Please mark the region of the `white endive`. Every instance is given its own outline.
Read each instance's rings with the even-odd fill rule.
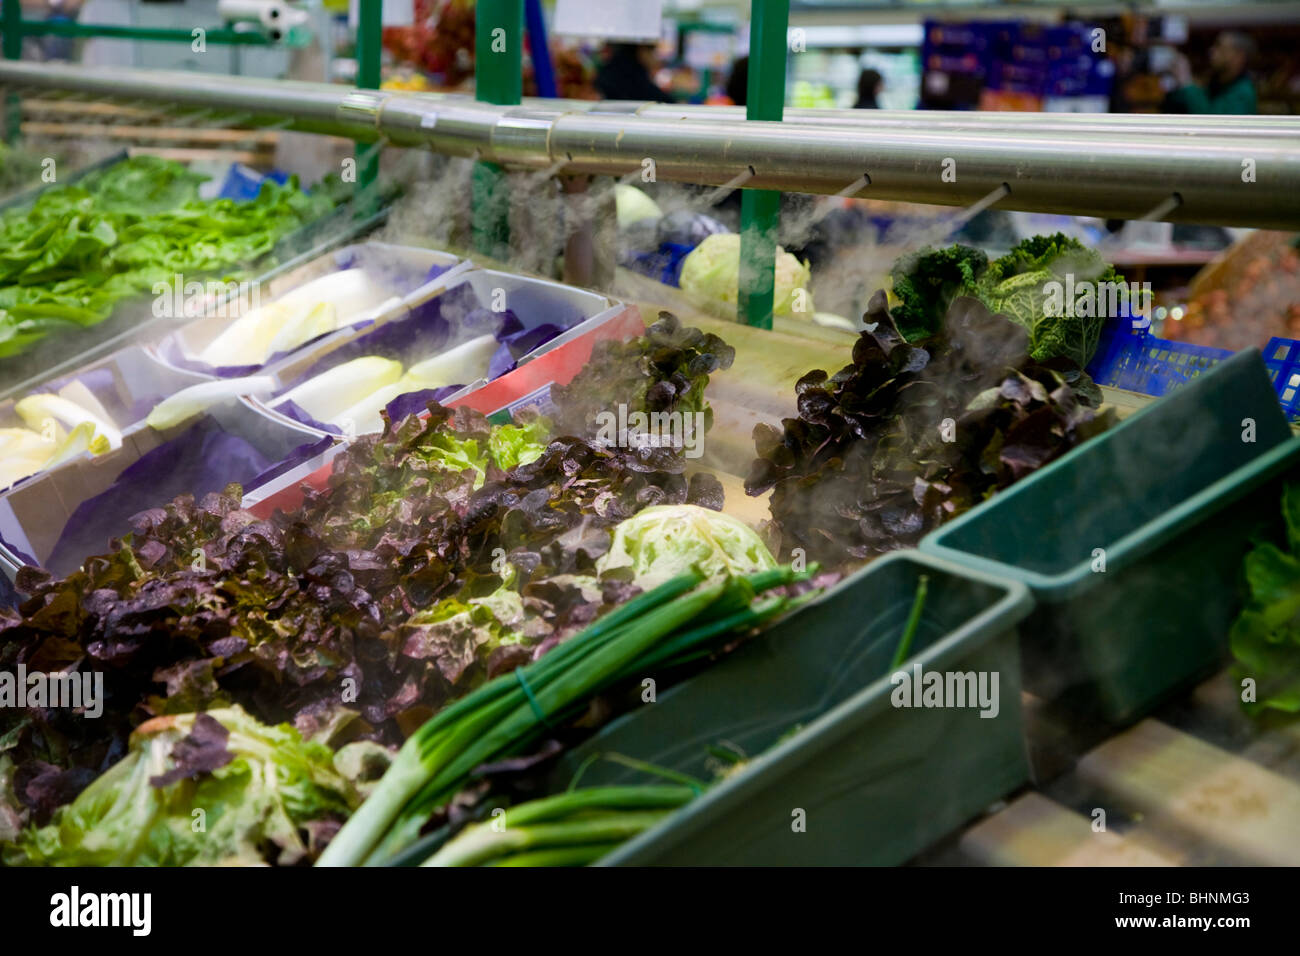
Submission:
[[[95,426],[89,421],[84,421],[72,429],[65,437],[56,442],[28,429],[0,429],[0,491],[16,482],[39,472],[57,467],[80,456],[84,451],[97,455],[109,451],[108,441],[104,435],[97,433]]]
[[[494,335],[486,334],[470,340],[442,353],[411,366],[406,373],[407,382],[419,388],[436,388],[454,384],[467,384],[486,375],[491,358],[498,348],[498,343]]]
[[[206,382],[186,388],[165,399],[153,408],[145,422],[155,429],[166,429],[176,426],[201,413],[212,406],[243,395],[268,395],[276,388],[276,380],[270,376],[251,376],[247,377]]]
[[[53,422],[69,431],[84,423],[90,423],[96,432],[107,440],[109,448],[116,449],[122,445],[122,433],[112,422],[69,399],[50,393],[42,393],[29,396],[16,403],[15,410],[27,426],[47,438],[55,437],[48,434],[48,422]]]
[[[77,404],[106,421],[113,421],[113,418],[87,386],[77,379],[73,379],[59,389],[58,395]]]
[[[350,269],[324,276],[287,293],[271,303],[252,310],[235,321],[211,342],[198,356],[201,361],[220,367],[261,364],[277,352],[288,351],[318,336],[352,323],[390,298],[388,291],[376,283],[361,269]]]
[[[381,431],[383,427],[382,411],[388,403],[398,396],[412,390],[403,380],[382,387],[372,392],[364,398],[330,419],[330,423],[342,429],[344,433],[355,436]]]
[[[282,398],[292,401],[318,421],[328,422],[378,389],[396,382],[402,375],[402,363],[378,356],[364,356],[341,364],[309,379],[285,393]]]

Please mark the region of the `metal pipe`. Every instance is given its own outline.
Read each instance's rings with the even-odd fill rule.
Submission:
[[[1115,132],[1098,140],[1022,130],[939,132],[866,131],[859,128],[807,127],[797,123],[699,122],[593,111],[566,114],[526,108],[466,107],[459,98],[441,99],[433,109],[425,96],[414,95],[386,101],[379,120],[394,142],[414,146],[421,141],[452,155],[486,157],[510,165],[541,169],[561,164],[564,172],[619,175],[641,170],[645,159],[653,159],[657,178],[720,186],[755,168],[745,187],[834,194],[865,173],[871,183],[858,195],[964,207],[1005,183],[1012,189],[1002,208],[1122,218],[1141,218],[1177,191],[1182,203],[1167,217],[1172,221],[1292,227],[1300,220],[1300,131],[1290,137],[1239,138],[1215,143],[1150,133]],[[1253,160],[1256,182],[1243,182],[1243,159]],[[946,183],[944,160],[955,177]]]
[[[936,129],[925,112],[907,126],[804,124],[794,110],[783,123],[683,119],[634,113],[639,104],[606,104],[580,112],[475,104],[463,98],[377,91],[363,94],[327,85],[134,70],[84,70],[43,64],[0,63],[0,82],[247,112],[267,123],[293,119],[293,127],[361,139],[388,138],[394,145],[420,147],[514,166],[616,176],[639,170],[651,158],[658,179],[721,186],[753,168],[745,187],[833,194],[866,175],[860,197],[957,206],[969,205],[1006,182],[1011,192],[998,208],[1139,219],[1177,193],[1181,202],[1166,218],[1172,221],[1294,229],[1300,222],[1300,135],[1275,118],[1276,130],[1255,135],[1244,132],[1216,138],[1128,127],[1123,117],[1096,116],[1081,130],[1056,114],[983,114],[963,120],[972,128]],[[983,122],[998,115],[1016,115],[1014,122]],[[1176,128],[1184,121],[1170,116],[1159,123]]]
[[[866,173],[870,184],[858,196],[965,207],[1004,183],[1011,189],[1001,208],[1132,219],[1142,217],[1176,192],[1181,205],[1166,218],[1171,221],[1294,228],[1300,217],[1300,138],[1240,140],[1214,144],[1173,136],[1114,134],[1101,141],[1027,132],[959,133],[874,132],[797,124],[721,121],[709,124],[644,117],[619,118],[590,114],[564,114],[553,123],[549,143],[551,157],[570,159],[565,171],[622,175],[640,168],[642,157],[653,158],[658,178],[719,185],[752,168],[746,187],[835,194]],[[1243,182],[1243,160],[1252,161],[1254,182]]]
[[[1211,120],[1202,116],[1178,114],[1110,114],[986,111],[884,110],[785,108],[784,119],[801,124],[880,129],[889,128],[929,131],[985,131],[992,128],[1031,129],[1038,132],[1083,133],[1112,133],[1120,129],[1125,132],[1212,137],[1235,136],[1267,136],[1290,137],[1300,134],[1300,116],[1216,116]],[[709,122],[746,119],[745,107],[704,105],[679,105],[633,101],[600,101],[536,98],[523,98],[522,106],[537,111],[555,113],[582,112],[612,113]],[[421,92],[415,96],[447,103],[465,99],[461,94]]]
[[[955,131],[979,132],[1007,128],[1041,132],[1110,134],[1119,131],[1147,134],[1213,137],[1292,137],[1300,135],[1300,116],[1222,116],[1209,120],[1199,116],[1164,114],[1090,114],[1007,112],[850,110],[791,108],[784,110],[787,123],[938,132]],[[0,82],[41,88],[78,91],[106,97],[134,97],[242,110],[263,106],[283,117],[294,104],[309,110],[317,106],[319,118],[328,120],[340,89],[336,85],[173,71],[97,68],[93,73],[71,64],[0,63]],[[542,116],[576,112],[643,116],[706,122],[745,119],[743,106],[681,106],[644,102],[525,98],[520,105]],[[432,108],[473,107],[474,98],[460,94],[409,91],[384,95],[399,95]]]
[[[264,79],[192,72],[96,67],[93,71],[65,64],[7,62],[0,65],[0,83],[37,89],[71,90],[105,98],[142,100],[169,106],[196,107],[246,112],[267,123],[291,116],[296,130],[327,133],[344,137],[371,141],[379,137],[372,116],[362,111],[352,114],[340,111],[340,103],[350,92],[347,87],[294,81],[269,81]]]
[[[1037,132],[1108,135],[1118,131],[1137,134],[1171,134],[1219,139],[1226,137],[1294,137],[1300,134],[1300,116],[1220,116],[1208,121],[1204,116],[1164,114],[1037,113],[1002,111],[854,110],[786,109],[785,119],[801,124],[855,128],[926,130],[934,132],[975,132],[993,129],[1031,130]],[[636,111],[636,115],[707,122],[744,119],[744,108],[725,106],[693,106],[688,108],[648,102]]]

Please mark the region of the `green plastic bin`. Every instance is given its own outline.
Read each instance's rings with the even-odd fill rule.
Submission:
[[[1131,722],[1189,683],[1216,667],[1226,654],[1228,627],[1240,607],[1239,570],[1251,537],[1265,523],[1278,521],[1280,476],[1295,459],[1296,446],[1258,349],[1236,355],[922,540],[920,549],[972,568],[1022,581],[1030,588],[1038,608],[1022,627],[1026,687],[1033,693],[1117,724]],[[1250,419],[1255,441],[1245,441]]]
[[[964,570],[946,561],[908,551],[883,557],[714,665],[643,704],[564,757],[548,782],[556,791],[566,788],[579,765],[593,752],[615,752],[708,779],[714,776],[708,749],[725,742],[757,757],[668,819],[603,859],[602,864],[900,864],[1025,782],[1029,772],[1022,731],[1020,674],[1015,625],[1031,610],[1031,598],[1022,584]],[[977,708],[895,708],[888,670],[909,613],[920,574],[929,575],[928,597],[907,670],[998,673],[997,715],[982,718]],[[595,761],[582,776],[581,785],[646,782],[644,774],[607,761]],[[804,832],[795,832],[798,810],[804,811]]]

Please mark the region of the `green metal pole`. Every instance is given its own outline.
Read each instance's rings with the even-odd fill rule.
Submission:
[[[20,60],[23,39],[21,6],[19,0],[2,0],[3,4],[0,14],[0,27],[3,31],[3,58],[13,60]],[[21,113],[20,100],[17,92],[8,92],[3,105],[4,117],[4,136],[6,143],[15,144],[20,136]]]
[[[356,50],[358,67],[357,88],[367,90],[379,90],[381,80],[382,0],[360,0]],[[356,180],[355,213],[360,219],[375,213],[379,205],[375,184],[377,179],[380,149],[358,141],[355,146]]]
[[[159,42],[192,43],[194,39],[192,29],[157,27],[143,27],[130,25],[88,24],[64,21],[26,21],[22,26],[22,33],[27,36],[55,36],[73,38],[103,38]],[[206,43],[212,44],[269,46],[273,43],[266,35],[256,30],[237,30],[227,27],[205,29],[204,38]]]
[[[776,249],[775,236],[779,218],[780,192],[745,189],[742,194],[738,305],[740,318],[749,325],[767,329],[772,327]],[[780,121],[783,117],[786,71],[787,32],[790,0],[752,0],[746,116],[750,120]]]
[[[516,105],[522,101],[523,0],[476,0],[475,67],[475,96],[478,101],[498,105]],[[509,258],[509,195],[504,172],[498,164],[479,162],[474,165],[472,183],[472,243],[478,252],[499,259]]]

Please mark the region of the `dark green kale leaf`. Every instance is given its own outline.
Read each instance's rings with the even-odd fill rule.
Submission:
[[[901,335],[909,341],[925,337],[938,331],[953,299],[960,295],[969,293],[988,267],[988,258],[982,250],[959,244],[943,248],[926,248],[902,257],[896,261],[891,271],[893,291],[900,303],[891,310],[894,323]]]

